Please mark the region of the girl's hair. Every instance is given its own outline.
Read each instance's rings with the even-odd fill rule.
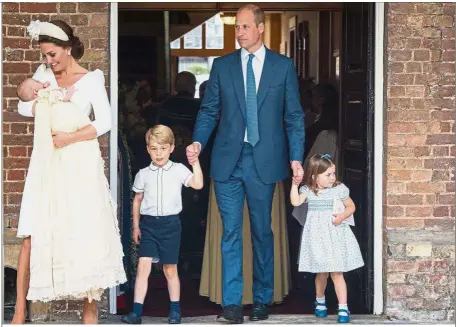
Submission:
[[[317,182],[316,178],[318,175],[323,173],[333,165],[335,165],[331,158],[330,154],[315,154],[309,159],[305,168],[305,172],[303,182],[303,184],[309,188],[313,192],[317,195]],[[337,181],[333,184],[333,187],[338,185],[341,183]]]
[[[71,47],[71,54],[74,59],[79,59],[83,56],[84,52],[84,46],[78,37],[73,34],[73,29],[65,22],[61,20],[53,20],[48,22],[57,26],[63,30],[68,36],[69,40],[65,41],[49,36],[44,35],[40,35],[38,42],[41,43],[52,43],[56,45],[64,48]]]

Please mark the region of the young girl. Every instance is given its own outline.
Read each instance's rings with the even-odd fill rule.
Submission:
[[[307,218],[304,226],[301,241],[299,265],[298,271],[316,273],[315,285],[316,289],[315,315],[322,318],[327,316],[327,310],[325,300],[325,292],[328,276],[330,274],[334,284],[339,306],[337,323],[347,323],[351,320],[347,304],[347,291],[343,273],[360,267],[364,264],[357,240],[348,225],[342,222],[354,213],[356,207],[349,195],[349,189],[343,184],[336,180],[336,168],[329,154],[316,154],[310,158],[306,166],[303,186],[298,190],[298,185],[293,183],[290,194],[292,206],[299,206],[307,200],[308,204]],[[346,210],[340,214],[333,214],[333,203],[335,198],[343,201]]]

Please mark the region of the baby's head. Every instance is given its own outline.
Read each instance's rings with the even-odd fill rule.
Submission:
[[[147,145],[147,150],[150,155],[152,160],[155,165],[161,167],[167,164],[171,153],[173,152],[174,148],[175,139],[173,131],[168,127],[164,125],[156,125],[147,131],[145,136]]]
[[[17,92],[19,98],[23,101],[30,101],[36,98],[38,91],[44,88],[46,84],[44,84],[31,78],[28,78],[22,82],[19,86]]]
[[[316,193],[318,189],[329,188],[338,185],[339,183],[337,180],[336,172],[336,168],[334,162],[329,154],[314,154],[307,163],[305,170],[305,174],[303,184]]]

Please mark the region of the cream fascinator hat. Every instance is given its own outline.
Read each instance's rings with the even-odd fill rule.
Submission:
[[[63,41],[69,41],[68,35],[59,27],[51,23],[47,22],[40,22],[39,19],[31,22],[29,26],[27,27],[27,31],[30,37],[35,40],[38,40],[40,35],[48,36]]]

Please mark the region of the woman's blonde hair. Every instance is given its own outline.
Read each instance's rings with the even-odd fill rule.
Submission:
[[[168,126],[162,125],[156,125],[153,127],[148,129],[145,136],[146,142],[149,146],[152,142],[156,141],[155,142],[161,145],[167,144],[174,145],[175,139],[173,131]]]
[[[317,181],[316,179],[317,175],[324,173],[327,169],[336,164],[332,160],[330,154],[314,154],[308,161],[305,168],[305,172],[303,181],[303,185],[306,185],[310,190],[316,194],[318,189],[317,186]],[[336,180],[332,187],[339,185],[341,183]]]

